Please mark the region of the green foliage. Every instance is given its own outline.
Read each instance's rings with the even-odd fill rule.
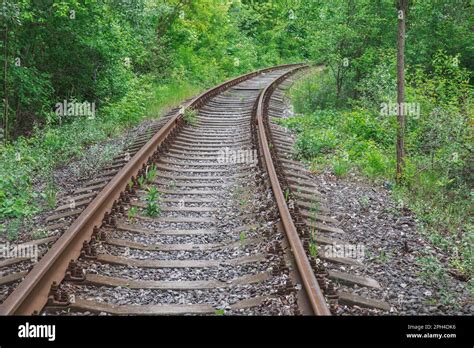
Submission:
[[[421,275],[425,281],[431,283],[435,283],[443,285],[446,285],[447,280],[445,271],[438,259],[436,257],[429,255],[417,258],[417,262],[422,268]]]
[[[33,239],[33,240],[42,239],[48,237],[48,235],[49,235],[47,231],[42,229],[38,229],[38,230],[33,231],[31,235]]]
[[[20,229],[23,223],[23,219],[18,218],[16,219],[11,220],[6,229],[7,239],[10,243],[16,241],[19,235]]]
[[[389,259],[389,257],[385,251],[386,250],[381,249],[379,254],[377,258],[377,261],[380,263],[385,264]]]
[[[282,124],[286,125],[290,128],[295,129],[300,135],[298,138],[296,143],[297,155],[304,159],[311,159],[319,155],[327,154],[335,151],[339,143],[339,140],[332,124],[336,123],[336,115],[330,111],[318,110],[308,117],[305,116],[292,118],[282,121]],[[313,128],[316,124],[325,124],[326,121],[328,126]]]
[[[51,210],[52,209],[56,206],[57,196],[57,188],[54,184],[53,182],[49,182],[46,187],[44,195],[48,206]]]
[[[157,169],[156,164],[152,164],[149,168],[148,166],[147,169],[145,176],[145,181],[148,183],[152,183],[156,177],[157,175]]]
[[[294,108],[297,113],[307,113],[316,110],[331,108],[337,105],[334,80],[327,71],[318,72],[317,73],[307,74],[295,83],[290,92]]]
[[[160,215],[161,213],[161,209],[159,203],[160,199],[160,195],[156,187],[150,187],[147,192],[146,200],[147,204],[146,209],[146,214],[151,217],[155,217]]]
[[[288,188],[286,188],[284,193],[284,197],[286,202],[289,202],[290,189]]]
[[[188,108],[184,110],[183,119],[184,120],[186,124],[194,125],[196,123],[197,119],[197,111],[193,109]]]
[[[146,180],[144,176],[141,176],[137,178],[137,182],[140,189],[144,189],[145,188]]]
[[[239,236],[240,242],[242,244],[245,242],[246,236],[245,232],[241,232]]]
[[[317,260],[318,254],[318,249],[316,237],[317,232],[317,228],[315,227],[311,227],[310,230],[309,252],[311,257],[312,257]],[[313,202],[312,206],[316,208],[317,204]],[[316,213],[316,210],[313,210],[314,213]]]
[[[24,215],[32,215],[36,210],[31,204],[35,197],[30,193],[31,185],[30,177],[26,174],[15,172],[16,173],[5,174],[0,177],[0,213],[2,216],[15,217],[20,217]]]
[[[315,242],[310,242],[309,245],[309,251],[312,258],[317,259],[318,255],[318,251],[317,244],[313,243]]]
[[[221,316],[225,315],[225,310],[223,309],[216,309],[215,311],[215,315],[217,316]]]
[[[343,177],[347,175],[350,169],[350,165],[348,161],[342,160],[336,160],[333,164],[332,168],[333,170],[334,175],[338,176],[339,177]]]
[[[359,198],[359,203],[364,210],[367,210],[369,206],[369,198],[367,196],[363,196]]]
[[[328,75],[333,77],[329,83],[335,87],[332,92],[326,89],[326,76],[321,76],[322,87],[319,93],[327,98],[319,98],[320,103],[334,103],[334,95],[338,105],[348,103],[351,98],[360,102],[361,94],[376,102],[377,108],[382,99],[395,91],[394,79],[395,75],[395,55],[397,28],[397,15],[395,3],[389,0],[360,0],[356,1],[335,0],[331,1],[306,1],[293,4],[297,20],[292,23],[299,37],[304,38],[305,45],[303,49],[313,60],[326,64]],[[453,1],[446,0],[438,1],[411,1],[408,13],[408,35],[406,51],[406,59],[408,66],[420,65],[429,70],[433,69],[437,63],[433,58],[440,49],[445,50],[447,55],[453,57],[458,55],[459,66],[468,68],[472,77],[474,49],[470,39],[472,4],[470,0]]]
[[[163,84],[154,84],[153,89],[153,95],[147,113],[152,117],[161,115],[166,110],[178,104],[189,97],[198,93],[200,89],[199,85],[190,83],[189,81],[172,80]]]
[[[146,171],[144,175],[137,178],[138,185],[140,189],[145,189],[148,184],[152,184],[155,179],[157,175],[157,169],[156,164],[152,164],[151,166],[147,167]]]
[[[421,223],[422,233],[435,245],[443,249],[449,256],[450,264],[463,277],[472,277],[472,223],[466,211],[472,210],[473,198],[469,188],[472,183],[472,151],[473,90],[469,82],[469,72],[459,64],[453,64],[457,58],[440,51],[434,57],[431,70],[419,66],[413,67],[407,76],[407,102],[420,103],[420,114],[407,115],[406,145],[408,154],[403,185],[394,187],[394,195],[416,213]],[[306,101],[316,100],[323,95],[317,88],[321,81],[311,76],[300,81],[290,93],[301,115],[280,122],[300,134],[296,143],[297,156],[320,166],[331,166],[336,176],[344,176],[349,170],[356,170],[370,178],[390,183],[394,181],[395,165],[394,147],[396,136],[396,117],[380,114],[381,103],[394,101],[394,76],[389,69],[386,74],[380,74],[382,67],[392,65],[389,60],[381,60],[380,64],[375,66],[373,72],[367,75],[358,91],[359,99],[350,101],[342,108],[332,101],[334,97],[328,96],[329,103],[320,103],[330,106],[323,110]]]
[[[283,59],[300,60],[299,47],[303,46],[301,31],[288,17],[289,9],[296,9],[297,2],[262,1],[258,3],[243,1],[210,1],[147,0],[127,1],[112,0],[107,2],[66,0],[61,2],[25,0],[20,1],[4,0],[5,15],[1,22],[7,26],[8,44],[7,57],[0,56],[1,66],[8,57],[7,95],[10,107],[10,135],[17,136],[31,131],[34,123],[44,125],[73,121],[59,119],[52,108],[56,103],[71,100],[95,102],[99,108],[107,108],[110,104],[119,103],[117,119],[131,121],[141,113],[136,110],[144,100],[139,93],[148,89],[141,77],[150,75],[161,87],[156,89],[158,99],[163,97],[162,85],[172,85],[164,91],[170,91],[172,96],[188,97],[190,93],[183,93],[183,86],[211,86],[230,76],[237,75],[255,68],[279,63]]]
[[[374,51],[374,58],[375,62],[367,62],[370,64],[374,64],[373,68],[367,71],[367,74],[361,78],[355,86],[356,92],[359,97],[357,100],[352,100],[353,104],[358,105],[364,108],[369,109],[374,108],[377,113],[380,109],[381,103],[385,103],[396,100],[396,52],[394,48],[391,48],[380,52]]]
[[[125,98],[104,108],[97,118],[91,119],[79,118],[70,123],[60,125],[49,125],[42,129],[37,128],[30,137],[20,137],[13,143],[0,145],[0,218],[27,216],[38,211],[41,197],[46,200],[49,205],[53,204],[53,192],[48,189],[44,192],[37,192],[32,184],[32,179],[50,182],[52,169],[73,159],[83,158],[85,154],[84,149],[89,145],[99,141],[105,140],[110,136],[117,135],[130,125],[138,123],[147,113],[147,106],[153,96],[151,86],[146,90],[146,78],[142,85],[145,90],[141,89],[132,90]],[[128,105],[125,100],[129,101]]]
[[[138,212],[138,208],[134,206],[131,206],[128,211],[127,214],[127,218],[132,222],[134,222],[137,214]]]

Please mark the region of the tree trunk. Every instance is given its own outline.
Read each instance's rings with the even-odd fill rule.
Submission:
[[[404,107],[403,107],[405,100],[405,88],[404,84],[405,82],[404,59],[405,41],[406,21],[408,5],[408,0],[398,0],[398,36],[397,59],[397,102],[398,108],[397,119],[398,123],[397,136],[397,142],[396,146],[397,152],[397,157],[396,180],[399,184],[401,182],[403,175],[405,163],[405,149],[404,142],[405,122]]]
[[[8,121],[9,123],[8,114],[8,84],[7,80],[8,74],[8,25],[9,24],[5,23],[4,42],[4,84],[3,88],[4,96],[4,112],[3,116],[4,136],[4,140],[6,144],[9,139],[8,134],[9,136]]]
[[[336,98],[339,102],[342,86],[341,75],[341,71],[343,68],[343,67],[340,63],[338,66],[338,69],[336,77]]]

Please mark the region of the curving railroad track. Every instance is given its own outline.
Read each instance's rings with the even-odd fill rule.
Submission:
[[[48,218],[48,229],[63,229],[59,239],[43,241],[49,244],[39,262],[23,272],[9,276],[9,283],[18,282],[0,306],[1,315],[40,314],[81,315],[100,314],[123,315],[225,314],[256,315],[295,315],[302,314],[331,315],[331,305],[342,299],[348,304],[385,310],[387,304],[334,291],[333,281],[378,287],[376,280],[325,269],[320,260],[357,266],[356,261],[312,253],[313,246],[344,243],[325,234],[343,234],[324,206],[324,198],[313,186],[303,166],[291,158],[292,138],[274,122],[283,115],[283,87],[291,84],[293,75],[306,69],[306,65],[296,64],[265,69],[241,76],[216,87],[189,101],[180,109],[174,109],[162,119],[158,125],[142,136],[110,165],[63,200],[63,204]]]

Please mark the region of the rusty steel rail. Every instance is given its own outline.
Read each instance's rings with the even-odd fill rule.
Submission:
[[[308,300],[315,315],[329,315],[331,314],[313,271],[291,215],[281,187],[270,149],[269,142],[271,135],[267,136],[265,124],[267,115],[269,101],[274,90],[282,81],[298,71],[307,68],[307,66],[299,66],[280,77],[262,91],[259,97],[256,112],[256,123],[258,136],[259,146],[262,153],[263,160],[275,198],[281,219],[282,224],[298,269]]]
[[[179,111],[144,145],[101,191],[96,197],[28,274],[25,278],[0,306],[0,315],[31,315],[40,312],[47,303],[51,287],[55,284],[59,284],[65,276],[66,271],[71,260],[76,260],[80,255],[83,245],[91,240],[94,231],[110,218],[109,214],[115,209],[117,202],[121,200],[121,196],[131,179],[142,173],[158,149],[165,143],[169,136],[176,132],[183,123],[183,112]],[[186,107],[195,109],[200,107],[211,98],[236,84],[254,77],[260,74],[289,67],[298,67],[302,64],[289,64],[260,70],[237,77],[208,90],[192,100]]]

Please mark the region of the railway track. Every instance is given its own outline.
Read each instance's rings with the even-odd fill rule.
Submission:
[[[72,315],[107,314],[115,315],[136,314],[160,315],[187,314],[293,315],[306,314],[329,315],[331,307],[342,297],[349,304],[385,309],[385,304],[336,292],[332,282],[339,281],[365,286],[379,286],[375,280],[329,270],[315,260],[359,266],[352,260],[330,257],[321,252],[313,256],[314,245],[336,245],[342,241],[323,234],[343,234],[325,209],[323,196],[314,189],[302,165],[291,159],[291,137],[273,121],[283,114],[282,88],[292,81],[292,75],[306,68],[302,65],[289,65],[262,70],[236,78],[206,92],[165,116],[158,125],[139,138],[110,165],[64,200],[62,205],[48,218],[49,228],[65,230],[57,240],[45,240],[44,256],[31,268],[10,278],[10,282],[21,281],[0,306],[0,314],[49,314]]]

